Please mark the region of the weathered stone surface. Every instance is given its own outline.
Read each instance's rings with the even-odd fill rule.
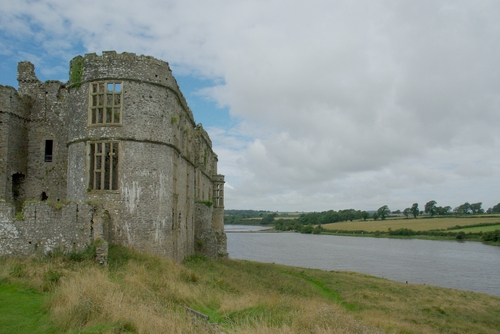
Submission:
[[[225,234],[223,228],[223,193],[224,177],[217,174],[217,158],[208,135],[201,125],[197,124],[166,62],[151,57],[110,51],[100,56],[93,54],[75,57],[70,64],[70,80],[67,84],[56,81],[39,82],[32,63],[19,62],[18,71],[19,90],[0,85],[0,200],[6,201],[0,204],[0,254],[29,255],[40,249],[47,251],[62,245],[65,249],[84,247],[93,240],[101,238],[107,242],[118,243],[146,252],[157,254],[179,261],[199,250],[203,254],[215,258],[227,255]],[[50,201],[57,203],[69,200],[74,202],[57,211],[46,204],[39,203],[27,205],[23,212],[24,224],[13,218],[27,200]],[[85,206],[84,202],[98,204],[100,214],[93,212],[91,221],[78,225],[81,218],[71,216],[70,211],[80,216],[81,209],[94,206]],[[203,210],[198,210],[199,202],[214,203]],[[41,235],[34,242],[33,233]],[[198,246],[203,239],[203,250]]]

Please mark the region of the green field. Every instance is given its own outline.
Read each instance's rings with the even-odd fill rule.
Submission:
[[[391,218],[384,220],[373,220],[336,223],[323,225],[323,228],[330,230],[344,230],[348,231],[361,230],[369,232],[381,231],[396,230],[405,228],[417,231],[440,230],[444,230],[456,226],[463,226],[480,224],[485,223],[500,223],[500,217],[488,215],[489,216],[469,217],[456,217],[434,218],[419,218],[415,219],[397,218],[398,219]],[[491,230],[490,227],[478,227],[476,231],[487,231]]]
[[[112,246],[109,255],[110,261],[109,268],[102,268],[90,261],[74,262],[61,255],[51,258],[23,260],[0,258],[0,333],[11,333],[197,333],[318,333],[498,333],[500,326],[500,297],[429,286],[399,283],[358,273],[316,270],[237,260],[211,260],[201,257],[193,257],[181,265],[156,257],[137,253],[122,247]],[[184,313],[186,306],[210,317],[210,322],[194,319]]]
[[[466,228],[449,230],[451,231],[449,232],[461,232],[470,233],[468,232],[474,233],[485,232],[489,232],[497,230],[500,230],[500,224],[496,224],[498,225],[480,226]]]

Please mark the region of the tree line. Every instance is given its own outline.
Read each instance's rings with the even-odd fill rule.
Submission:
[[[487,213],[489,214],[500,213],[500,203],[485,211],[482,207],[482,202],[472,203],[467,202],[452,209],[451,206],[438,206],[436,200],[431,200],[425,204],[424,210],[420,210],[418,203],[414,203],[409,207],[405,209],[401,212],[401,210],[391,211],[386,204],[371,214],[369,212],[351,209],[337,211],[331,210],[320,212],[302,213],[298,219],[287,219],[279,218],[278,213],[273,213],[267,214],[262,217],[261,224],[274,224],[275,229],[280,230],[293,230],[305,233],[320,233],[322,228],[321,225],[346,221],[374,219],[372,220],[384,220],[390,216],[397,216],[402,215],[409,219],[411,217],[416,218],[421,215],[435,216],[481,214]],[[312,226],[317,226],[315,230]]]
[[[415,218],[420,215],[426,214],[432,216],[456,215],[481,214],[487,213],[489,214],[500,213],[500,203],[490,208],[485,211],[482,207],[482,202],[472,203],[467,202],[452,209],[452,206],[438,206],[436,200],[431,200],[424,205],[424,210],[420,211],[418,203],[413,203],[411,207],[405,208],[402,213],[400,210],[390,211],[387,205],[380,207],[377,211],[373,213],[372,217],[375,221],[380,218],[383,219],[391,214],[396,215],[403,214],[407,219],[411,216]]]
[[[260,210],[226,210],[224,220],[225,224],[236,224],[249,223],[248,219],[258,219],[255,222],[265,225],[274,224],[276,229],[287,230],[301,230],[303,226],[313,226],[339,222],[370,219],[377,220],[379,219],[384,220],[390,216],[401,216],[417,218],[418,215],[439,216],[453,215],[496,214],[500,214],[500,203],[486,210],[482,209],[482,202],[472,203],[466,202],[454,208],[450,206],[439,206],[435,200],[431,200],[425,204],[423,210],[420,209],[418,203],[414,203],[410,206],[402,211],[401,210],[391,211],[386,204],[374,212],[371,212],[352,209],[338,210],[340,211],[331,210],[320,212],[315,212],[303,213],[296,219],[288,219],[288,214],[282,214],[275,212]],[[313,233],[312,229],[309,233]]]
[[[232,209],[234,210],[225,210],[224,221],[225,224],[245,224],[245,220],[256,218],[261,218],[265,216],[270,213],[270,211],[262,210],[238,210]]]

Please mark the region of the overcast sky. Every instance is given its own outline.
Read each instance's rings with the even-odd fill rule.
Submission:
[[[226,175],[226,209],[249,209],[289,211],[315,211],[348,209],[373,210],[387,204],[391,210],[403,209],[417,202],[422,210],[427,201],[436,200],[438,205],[455,207],[466,202],[482,202],[485,209],[500,202],[500,1],[423,0],[413,1],[257,0],[196,0],[86,1],[50,0],[46,1],[0,0],[0,84],[17,86],[15,75],[17,61],[32,60],[40,80],[68,80],[69,60],[77,55],[108,50],[150,55],[169,62],[196,119],[208,130],[219,158],[219,172]]]

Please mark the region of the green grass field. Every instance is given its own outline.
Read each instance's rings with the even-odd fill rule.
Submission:
[[[419,218],[415,219],[397,218],[398,219],[391,218],[384,220],[372,220],[335,223],[322,225],[324,229],[331,230],[344,230],[349,231],[358,230],[362,230],[370,232],[381,231],[386,231],[390,228],[394,230],[405,228],[414,230],[415,231],[442,230],[459,225],[460,226],[472,225],[484,223],[500,223],[500,216],[491,216],[472,217],[456,217],[434,218]],[[478,227],[476,231],[490,231],[489,227]]]
[[[472,232],[470,233],[489,232],[497,230],[500,230],[500,224],[496,224],[498,225],[483,226],[479,226],[467,228],[457,229],[450,230],[450,232],[459,232],[461,231],[467,233]]]

